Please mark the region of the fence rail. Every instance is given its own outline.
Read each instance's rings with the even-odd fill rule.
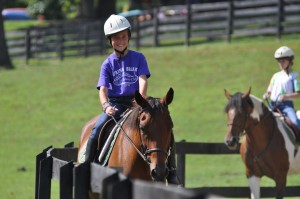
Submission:
[[[224,143],[201,143],[185,142],[184,140],[176,143],[177,162],[177,166],[178,176],[182,183],[185,184],[185,175],[186,155],[190,154],[207,155],[226,155],[239,154],[239,148],[234,151],[229,150]],[[225,197],[234,198],[246,198],[250,196],[250,189],[247,187],[201,187],[199,188],[194,188],[194,190],[212,193],[218,195]],[[285,197],[300,197],[300,186],[288,186],[285,190]],[[261,198],[274,197],[276,192],[274,187],[261,187]]]
[[[142,47],[155,47],[173,44],[184,45],[188,46],[209,40],[218,39],[222,38],[229,42],[234,38],[247,36],[270,35],[280,38],[283,35],[300,33],[300,0],[247,0],[243,1],[233,0],[228,0],[227,2],[205,3],[158,7],[151,10],[145,11],[152,15],[152,19],[142,21],[135,17],[130,19],[132,26],[132,38],[130,43],[131,47],[138,49]],[[6,35],[10,56],[13,58],[24,58],[28,61],[31,58],[43,59],[44,58],[58,58],[62,60],[66,57],[73,56],[87,56],[104,53],[109,44],[106,41],[103,31],[103,21],[73,21],[71,22],[63,22],[43,27],[33,27],[28,29],[15,31],[8,31]]]
[[[94,163],[90,164],[86,163],[80,165],[76,165],[77,153],[78,149],[73,147],[72,141],[63,148],[54,148],[51,146],[45,149],[36,156],[36,172],[35,199],[51,199],[51,179],[59,180],[60,199],[87,199],[90,191],[94,193],[100,194],[102,199],[114,199],[118,198],[131,199],[143,198],[143,199],[164,198],[186,199],[217,198],[212,196],[218,196],[232,198],[249,198],[250,192],[249,187],[203,187],[187,189],[183,188],[179,189],[175,186],[164,186],[160,183],[151,183],[139,180],[132,180],[121,174],[115,169],[104,167]],[[237,154],[239,150],[231,151],[222,143],[191,143],[182,141],[176,143],[177,162],[179,178],[183,182],[185,182],[185,156],[189,154],[208,154],[212,155],[225,154]],[[300,186],[290,186],[286,188],[285,197],[300,197]],[[261,187],[261,198],[271,197],[275,197],[275,188],[267,187]]]
[[[140,21],[137,17],[129,18],[132,25],[132,38],[130,43],[131,47],[138,49],[142,47],[170,45],[185,45],[187,46],[208,40],[223,38],[230,42],[233,38],[240,37],[272,35],[279,38],[283,35],[300,33],[300,0],[251,0],[239,1],[229,0],[225,2],[212,3],[190,4],[183,5],[158,7],[144,12],[151,14],[152,18],[149,20]],[[25,58],[27,62],[32,58],[40,59],[51,58],[57,58],[62,60],[67,57],[76,56],[86,57],[92,55],[104,53],[109,44],[106,41],[103,31],[103,21],[73,21],[54,24],[43,27],[32,27],[28,29],[6,32],[6,36],[10,55],[13,58]],[[170,10],[173,14],[170,17]]]

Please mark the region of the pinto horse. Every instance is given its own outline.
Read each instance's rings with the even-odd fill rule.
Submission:
[[[287,133],[291,133],[291,131],[284,121],[275,115],[263,102],[263,101],[252,95],[250,95],[251,90],[250,88],[244,93],[239,92],[232,95],[225,89],[225,95],[229,101],[225,108],[225,112],[227,113],[227,131],[225,139],[225,143],[229,149],[234,150],[238,147],[240,136],[244,133],[244,138],[241,143],[240,150],[241,157],[246,167],[246,176],[247,176],[251,192],[251,198],[256,199],[260,198],[260,181],[261,177],[266,176],[274,180],[276,188],[276,198],[279,199],[283,198],[287,180],[287,174],[300,172],[300,154],[297,150],[298,146],[295,142],[294,138],[290,137]]]
[[[119,124],[120,129],[118,136],[112,149],[111,154],[107,163],[107,167],[121,168],[122,172],[129,177],[150,181],[155,181],[166,182],[166,178],[168,174],[167,161],[169,154],[171,143],[173,140],[172,130],[173,124],[168,108],[173,99],[174,92],[172,88],[165,94],[167,95],[160,99],[149,97],[145,100],[137,91],[135,94],[135,100],[136,104],[133,106],[129,115],[122,124]],[[79,155],[83,149],[91,133],[91,131],[98,117],[96,117],[89,121],[83,129],[79,146],[78,159],[80,159]]]

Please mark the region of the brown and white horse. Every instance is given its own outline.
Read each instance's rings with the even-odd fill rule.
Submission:
[[[225,89],[225,95],[229,101],[225,108],[225,112],[227,113],[227,131],[225,139],[225,143],[229,149],[236,149],[238,146],[240,137],[244,132],[244,136],[240,148],[240,155],[246,167],[246,176],[247,176],[251,192],[251,198],[256,199],[260,198],[260,181],[261,177],[266,176],[274,180],[276,185],[276,198],[279,199],[283,198],[287,180],[287,174],[300,172],[300,151],[297,152],[298,144],[295,145],[295,140],[288,135],[291,130],[281,118],[275,116],[273,112],[269,110],[262,100],[250,94],[251,90],[250,87],[245,94],[239,92],[232,95],[227,91]]]

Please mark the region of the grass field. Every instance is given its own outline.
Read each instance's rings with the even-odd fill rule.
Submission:
[[[35,167],[35,156],[48,146],[60,147],[73,140],[77,146],[83,125],[92,117],[100,113],[101,108],[98,101],[98,93],[95,87],[98,79],[100,65],[107,55],[87,58],[68,58],[63,61],[57,60],[31,60],[27,66],[23,60],[13,62],[17,69],[8,71],[0,71],[0,116],[1,136],[0,155],[1,183],[0,188],[1,198],[10,199],[34,199]],[[223,142],[226,126],[226,116],[223,110],[226,103],[224,95],[224,87],[232,92],[245,91],[248,87],[252,86],[252,94],[261,97],[264,92],[272,74],[278,70],[277,65],[273,58],[274,51],[281,45],[288,45],[296,51],[295,69],[300,71],[300,63],[297,56],[300,52],[300,36],[288,36],[279,41],[272,37],[260,37],[244,39],[236,39],[230,44],[221,41],[188,47],[169,47],[140,49],[146,55],[152,75],[149,80],[148,96],[163,97],[171,86],[175,92],[174,102],[169,106],[175,127],[174,131],[177,142],[183,139],[189,142]],[[244,167],[238,155],[221,155],[217,156],[195,155],[188,155],[187,160],[186,187],[215,186],[248,186],[244,174]],[[299,185],[299,175],[293,175],[288,178],[288,185]],[[52,198],[58,198],[57,185],[54,181]],[[264,178],[262,182],[264,186],[275,185],[272,181]],[[296,100],[296,106],[300,109],[300,100]]]

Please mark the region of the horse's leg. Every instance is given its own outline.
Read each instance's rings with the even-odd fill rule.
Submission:
[[[283,199],[285,187],[286,187],[286,177],[287,176],[283,177],[279,179],[278,179],[275,181],[276,185],[276,199]]]
[[[251,199],[259,199],[260,197],[260,182],[261,178],[253,175],[252,176],[248,178],[248,182],[250,187],[251,193]]]

